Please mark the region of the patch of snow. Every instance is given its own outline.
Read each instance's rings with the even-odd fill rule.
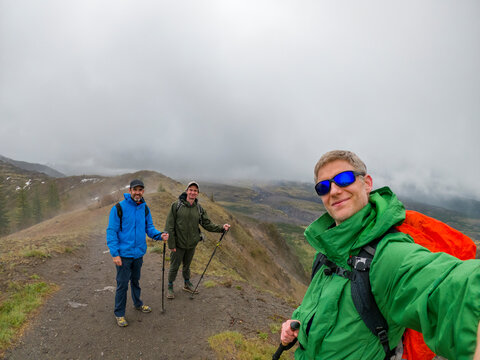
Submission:
[[[17,191],[23,189],[21,187],[17,186],[15,190]]]
[[[85,178],[81,180],[81,183],[93,182],[94,183],[98,182],[100,180],[97,178]]]

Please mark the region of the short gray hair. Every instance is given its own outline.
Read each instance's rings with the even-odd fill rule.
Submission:
[[[321,168],[327,164],[336,160],[344,160],[350,163],[354,167],[354,171],[360,172],[366,174],[367,172],[367,168],[364,162],[354,153],[350,151],[344,150],[334,150],[326,153],[321,157],[315,166],[314,171],[314,179],[316,184],[318,181],[317,176],[318,172]]]

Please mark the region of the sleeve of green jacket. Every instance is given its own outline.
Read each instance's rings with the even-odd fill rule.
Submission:
[[[371,268],[372,291],[379,307],[389,323],[395,323],[421,332],[427,345],[437,354],[447,358],[461,360],[472,359],[476,347],[477,329],[480,318],[480,260],[471,260],[463,261],[444,253],[433,253],[418,245],[397,240],[393,238],[379,244]]]
[[[171,206],[169,212],[167,216],[165,228],[164,232],[168,232],[169,236],[168,243],[168,249],[172,249],[176,248],[176,243],[175,222],[174,214],[176,203],[175,201]]]
[[[207,213],[205,209],[204,208],[201,214],[201,219],[200,223],[202,227],[206,230],[210,232],[222,232],[223,230],[223,225],[218,225],[212,222],[209,218]]]

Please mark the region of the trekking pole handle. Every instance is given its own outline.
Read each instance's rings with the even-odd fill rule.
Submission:
[[[294,346],[297,341],[296,337],[291,343],[285,344],[281,343],[272,357],[272,360],[279,360],[281,355],[283,351],[288,350]],[[300,327],[300,322],[296,321],[292,321],[290,324],[290,327],[292,331],[298,330]]]
[[[222,234],[218,242],[216,243],[216,247],[219,247],[222,240],[229,230],[224,230],[223,229]]]

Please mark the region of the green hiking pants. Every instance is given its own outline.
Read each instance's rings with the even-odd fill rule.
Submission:
[[[176,248],[176,252],[171,252],[171,260],[169,272],[168,277],[168,282],[172,283],[175,281],[180,264],[182,264],[182,273],[184,280],[190,280],[190,266],[195,252],[195,248],[190,249],[186,249]]]

